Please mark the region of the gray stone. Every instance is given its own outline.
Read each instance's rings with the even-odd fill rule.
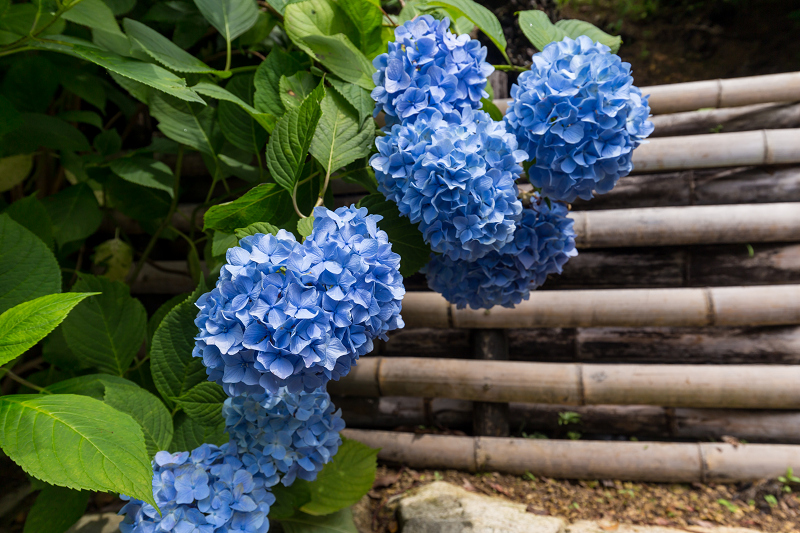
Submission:
[[[124,517],[111,512],[105,513],[84,515],[80,520],[67,531],[67,533],[119,533],[119,525]]]
[[[565,521],[559,518],[540,516],[526,512],[524,505],[497,498],[474,494],[454,485],[444,482],[434,482],[404,496],[399,503],[398,513],[402,533],[565,533]]]

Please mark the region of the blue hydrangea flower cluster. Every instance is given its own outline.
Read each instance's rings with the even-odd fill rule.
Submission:
[[[323,207],[316,208],[312,235],[301,244],[289,233],[281,229],[277,235],[258,234],[241,239],[238,247],[229,249],[216,287],[196,301],[199,313],[195,322],[199,329],[193,356],[202,358],[210,380],[221,384],[228,395],[275,393],[285,385],[292,393],[303,390],[310,392],[346,374],[359,356],[371,351],[373,338],[386,338],[386,331],[403,327],[400,311],[404,289],[399,271],[400,256],[392,252],[386,233],[376,227],[381,217],[351,206],[331,212]]]
[[[329,395],[324,389],[309,393],[302,392],[293,394],[282,388],[277,394],[257,395],[242,395],[226,399],[222,412],[232,444],[237,446],[240,453],[252,453],[258,456],[263,469],[279,472],[282,476],[281,482],[288,487],[298,477],[307,481],[313,481],[320,470],[336,453],[342,441],[338,433],[345,427],[340,410],[335,411]]]
[[[485,111],[464,108],[444,116],[440,111],[429,109],[419,114],[415,119],[393,126],[387,136],[375,139],[379,152],[370,159],[381,191],[388,199],[397,203],[400,213],[417,225],[434,252],[439,252],[453,260],[476,260],[510,242],[522,210],[515,181],[522,171],[520,163],[528,157],[524,151],[518,150],[515,136],[505,131],[503,122],[494,122]]]
[[[589,200],[596,194],[609,192],[621,177],[632,171],[632,151],[655,129],[648,119],[650,112],[647,100],[633,84],[629,63],[625,63],[605,45],[595,43],[584,35],[574,40],[569,38],[547,45],[542,52],[534,55],[531,70],[522,73],[511,89],[512,100],[504,119],[510,132],[516,135],[520,148],[530,154],[532,165],[528,171],[530,183],[541,190],[543,195],[554,200],[571,202],[578,198]]]
[[[256,456],[247,453],[239,454],[235,445],[227,444],[220,447],[204,444],[192,451],[172,454],[163,450],[156,455],[153,464],[153,493],[161,514],[153,506],[142,501],[122,496],[128,502],[119,513],[125,516],[120,526],[121,533],[155,533],[160,532],[191,533],[266,533],[270,527],[267,515],[276,497],[268,490],[279,481],[273,465],[262,468]]]
[[[377,71],[372,77],[376,87],[372,92],[372,97],[377,103],[375,110],[376,116],[381,110],[385,113],[387,127],[407,120],[427,109],[434,108],[446,114],[464,107],[481,108],[480,100],[489,96],[484,89],[488,76],[495,70],[486,60],[487,50],[480,42],[465,35],[456,36],[449,31],[450,22],[448,18],[438,21],[429,15],[423,15],[407,22],[395,29],[395,42],[388,42],[388,53],[379,55],[372,62]]]
[[[430,288],[440,293],[459,308],[487,309],[497,305],[512,307],[529,298],[529,292],[542,285],[549,274],[561,273],[564,265],[570,258],[577,255],[572,219],[568,218],[568,209],[561,203],[550,203],[534,195],[530,207],[526,207],[514,235],[514,239],[499,250],[492,252],[476,261],[455,261],[445,256],[435,256],[426,267],[427,280]]]

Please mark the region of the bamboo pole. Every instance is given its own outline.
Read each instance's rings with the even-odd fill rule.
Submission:
[[[728,483],[773,478],[786,472],[787,467],[800,468],[800,446],[753,444],[740,445],[696,443],[621,442],[541,440],[487,437],[465,437],[347,429],[342,435],[380,449],[378,458],[383,461],[402,464],[415,468],[457,469],[473,472],[496,471],[518,475],[528,472],[538,476],[591,480],[604,479],[656,482],[681,482]]]
[[[407,327],[447,328],[530,328],[553,327],[654,327],[658,326],[687,327],[716,325],[723,326],[755,326],[791,324],[800,324],[800,285],[774,285],[753,287],[734,287],[552,291],[532,291],[528,299],[513,309],[494,307],[488,310],[457,309],[438,294],[430,292],[407,292],[404,298],[402,315]]]
[[[785,103],[768,103],[732,108],[711,109],[652,116],[651,120],[655,128],[650,138],[661,137],[769,129],[795,128],[800,127],[800,103]]]
[[[604,365],[576,363],[536,363],[505,361],[482,361],[451,359],[364,357],[341,382],[333,382],[328,386],[330,393],[354,396],[404,396],[428,398],[446,398],[484,402],[513,402],[573,405],[650,405],[676,407],[744,409],[800,409],[800,366],[680,365]]]

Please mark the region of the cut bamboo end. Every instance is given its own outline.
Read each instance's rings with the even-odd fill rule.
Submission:
[[[800,409],[800,366],[716,365],[598,365],[575,363],[538,363],[507,361],[487,361],[401,357],[364,357],[341,382],[330,382],[328,389],[333,394],[373,397],[379,395],[430,398],[442,398],[486,402],[514,402],[571,405],[648,405],[676,407],[741,409]]]
[[[751,481],[783,475],[788,467],[800,468],[800,446],[752,444],[740,445],[698,443],[618,442],[542,440],[487,437],[471,437],[436,435],[418,435],[410,433],[345,429],[342,435],[379,449],[378,459],[417,468],[466,470],[471,472],[494,471],[518,475],[529,472],[537,476],[586,480],[609,479],[650,482],[678,482],[727,483]]]
[[[605,211],[578,211],[570,213],[577,236],[576,243],[579,248],[598,248],[660,246],[766,242],[790,242],[800,240],[800,205],[796,203],[777,203],[773,204],[749,204],[714,206],[689,206],[609,210]]]
[[[800,323],[800,285],[774,285],[773,286],[653,289],[586,290],[566,291],[532,291],[528,299],[512,309],[497,306],[487,310],[457,309],[438,294],[425,292],[408,292],[404,297],[402,315],[407,327],[448,328],[515,328],[570,327],[668,327],[785,325]]]

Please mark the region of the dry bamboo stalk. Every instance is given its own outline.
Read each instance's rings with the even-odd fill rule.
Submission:
[[[650,138],[714,133],[771,129],[794,128],[800,127],[800,103],[767,103],[740,107],[703,110],[652,116],[651,120],[656,128]]]
[[[800,204],[790,203],[729,205],[721,206],[690,206],[624,209],[605,211],[571,212],[570,216],[575,221],[576,243],[579,248],[603,248],[633,246],[658,246],[766,242],[789,242],[800,240]]]
[[[553,327],[654,327],[659,326],[682,327],[715,325],[724,326],[745,326],[795,324],[800,323],[800,285],[773,285],[775,286],[659,289],[586,290],[572,291],[533,291],[528,299],[513,309],[497,307],[487,310],[457,309],[438,294],[426,292],[407,292],[404,298],[403,317],[407,327],[448,328],[530,328]]]
[[[484,361],[449,359],[364,357],[345,379],[329,385],[331,393],[355,396],[406,396],[428,398],[443,398],[487,402],[513,402],[573,405],[650,405],[675,407],[745,409],[800,409],[800,366],[716,365],[598,365],[578,363],[535,363],[508,361]]]
[[[519,475],[529,472],[537,476],[591,480],[604,479],[657,482],[684,482],[727,483],[772,478],[785,473],[787,467],[800,468],[800,446],[754,444],[740,445],[696,443],[618,442],[543,440],[483,437],[465,437],[347,429],[342,435],[381,449],[378,456],[383,461],[402,464],[415,468],[459,469],[472,472],[497,471]]]

